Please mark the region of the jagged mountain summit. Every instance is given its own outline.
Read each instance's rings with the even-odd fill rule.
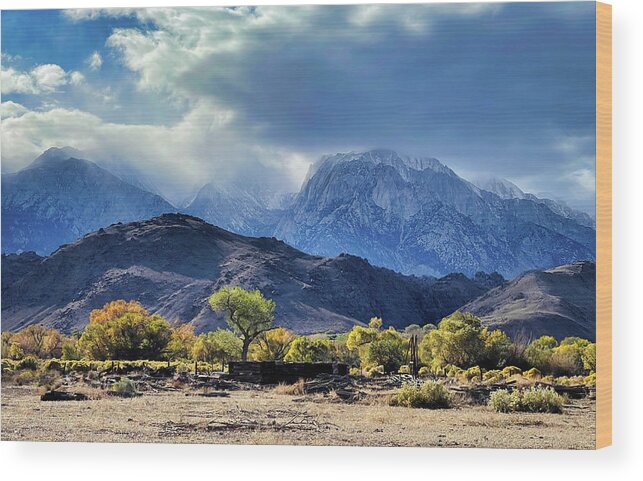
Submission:
[[[115,222],[124,222],[152,217],[167,212],[177,210],[161,197],[129,184],[92,162],[74,157],[78,152],[70,148],[50,148],[27,167],[15,173],[2,174],[2,252],[34,251],[42,255],[50,253],[61,245],[75,240],[86,233]]]
[[[389,150],[375,150],[370,152],[342,154],[324,157],[312,167],[304,186],[293,202],[291,212],[280,221],[275,235],[302,250],[319,255],[335,255],[341,252],[348,252],[366,258],[371,262],[400,272],[424,275],[440,275],[455,271],[471,274],[477,271],[497,271],[509,278],[527,270],[552,266],[595,257],[595,230],[554,212],[546,205],[528,198],[502,198],[494,193],[483,190],[463,179],[437,160],[405,157]]]
[[[146,219],[162,213],[180,210],[237,233],[255,236],[272,235],[310,254],[332,257],[344,252],[365,258],[373,264],[407,274],[442,276],[454,271],[472,275],[477,271],[498,272],[510,278],[527,270],[549,267],[595,257],[595,233],[591,218],[547,199],[539,199],[504,181],[498,181],[484,189],[465,180],[436,159],[406,157],[384,149],[325,156],[312,166],[300,192],[294,195],[277,194],[279,181],[268,168],[246,180],[238,179],[231,183],[223,180],[206,184],[184,208],[177,209],[162,198],[145,190],[139,174],[134,186],[93,163],[75,158],[77,152],[67,148],[49,150],[20,172],[2,175],[3,253],[34,250],[44,255],[92,230],[112,223]]]
[[[543,335],[551,335],[560,340],[569,336],[577,336],[594,341],[596,336],[596,264],[588,261],[580,261],[575,263],[544,270],[527,272],[508,283],[490,290],[479,298],[462,307],[462,310],[471,312],[481,317],[483,324],[493,328],[499,328],[515,337],[520,337],[524,340],[534,339]]]
[[[85,327],[90,311],[116,299],[134,299],[171,321],[192,322],[199,331],[225,325],[223,319],[212,312],[207,303],[208,296],[222,286],[237,285],[251,289],[257,288],[277,303],[276,323],[300,333],[343,331],[374,316],[381,316],[386,324],[402,328],[408,324],[434,322],[504,281],[498,274],[478,274],[472,279],[460,274],[452,274],[438,279],[407,276],[373,266],[363,259],[354,256],[322,257],[308,255],[274,238],[245,237],[211,225],[198,218],[181,214],[167,214],[146,221],[112,225],[95,231],[45,257],[30,253],[6,255],[2,257],[2,329],[16,330],[33,323],[41,323],[67,332]]]
[[[490,176],[477,177],[473,182],[476,186],[483,190],[494,193],[503,199],[525,199],[546,205],[555,213],[564,217],[575,221],[584,226],[595,229],[595,219],[586,213],[572,208],[561,202],[545,198],[540,198],[532,194],[523,192],[520,188],[510,181],[506,179]]]

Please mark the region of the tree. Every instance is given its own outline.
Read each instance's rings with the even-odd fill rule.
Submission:
[[[61,356],[64,337],[56,330],[51,328],[47,328],[41,325],[33,324],[19,331],[12,335],[9,342],[18,346],[25,355],[31,355],[41,359]],[[14,353],[19,351],[14,350]]]
[[[139,314],[143,316],[148,316],[149,314],[147,310],[137,301],[127,301],[120,299],[108,303],[99,309],[95,309],[90,312],[89,324],[105,324],[110,321],[119,318],[125,314]]]
[[[369,344],[365,351],[365,364],[368,366],[383,366],[385,372],[389,372],[398,371],[401,365],[405,363],[409,342],[392,327],[382,332],[378,333],[376,339]]]
[[[503,331],[499,330],[488,331],[486,328],[481,331],[481,337],[483,341],[484,351],[480,360],[480,365],[489,369],[495,369],[504,367],[508,358],[512,344],[510,339]]]
[[[225,287],[211,295],[208,301],[213,311],[224,313],[226,321],[235,333],[242,338],[242,350],[241,357],[243,361],[247,360],[249,346],[259,335],[271,329],[274,318],[275,303],[271,300],[265,299],[259,290],[247,291],[239,287]]]
[[[471,313],[457,311],[450,316],[443,318],[436,329],[430,331],[425,337],[421,346],[421,350],[429,350],[432,362],[443,365],[450,364],[463,368],[467,368],[477,364],[484,350],[484,341],[481,334],[482,330],[480,319]]]
[[[172,331],[168,322],[159,315],[151,315],[136,302],[116,301],[105,305],[102,310],[94,310],[90,315],[90,321],[78,342],[78,346],[92,359],[151,360],[161,359],[170,340]]]
[[[596,343],[589,343],[583,350],[581,355],[584,369],[590,372],[596,372]]]
[[[251,355],[253,359],[258,361],[277,360],[283,360],[296,336],[291,332],[284,328],[279,327],[268,331],[258,336],[257,341],[251,345]]]
[[[553,336],[541,336],[541,337],[531,342],[524,351],[524,357],[528,365],[537,369],[542,372],[551,372],[551,361],[554,350],[559,344]]]
[[[225,367],[225,365],[229,360],[237,359],[241,356],[242,346],[241,340],[231,330],[217,329],[218,330],[204,333],[197,337],[192,350],[192,355],[195,360],[207,362],[212,364],[218,360],[221,364],[222,371]]]
[[[189,359],[192,355],[192,351],[197,338],[194,332],[194,327],[190,324],[182,324],[172,330],[170,340],[166,348],[168,359]]]
[[[369,328],[376,330],[380,330],[381,329],[383,325],[383,321],[381,318],[377,317],[372,317],[369,322]]]
[[[333,345],[328,339],[311,339],[305,336],[299,336],[291,344],[285,360],[291,362],[331,362],[333,359]]]

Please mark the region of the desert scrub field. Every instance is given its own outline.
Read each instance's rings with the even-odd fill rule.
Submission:
[[[362,386],[367,395],[358,402],[344,403],[332,392],[324,394],[303,394],[300,382],[288,390],[286,386],[236,389],[225,391],[184,387],[172,391],[144,393],[134,397],[113,396],[109,392],[80,384],[69,387],[70,391],[84,393],[88,400],[48,402],[39,400],[44,388],[33,385],[2,384],[2,440],[111,442],[143,442],[393,446],[590,449],[594,446],[595,401],[587,399],[568,401],[562,414],[513,412],[509,413],[496,412],[492,407],[465,402],[449,394],[450,408],[427,409],[388,405],[400,390]],[[442,400],[443,392],[432,387],[427,395]]]

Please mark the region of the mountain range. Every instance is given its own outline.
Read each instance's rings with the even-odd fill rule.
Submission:
[[[159,195],[146,191],[139,175],[135,186],[127,182],[128,176],[117,176],[89,161],[80,159],[82,155],[71,148],[48,150],[26,168],[16,173],[2,175],[2,249],[4,253],[34,251],[40,255],[48,255],[62,244],[68,243],[89,232],[112,223],[147,219],[160,214],[179,211],[193,215],[236,233],[252,236],[274,236],[309,254],[334,257],[342,253],[349,253],[366,259],[372,264],[406,274],[440,276],[459,271],[472,277],[477,271],[498,272],[509,278],[528,270],[545,268],[595,258],[595,232],[591,217],[548,199],[540,199],[505,181],[497,180],[479,187],[462,178],[436,159],[408,157],[383,149],[365,152],[329,155],[312,165],[300,192],[290,195],[276,195],[264,186],[211,182],[202,187],[193,199],[180,208],[171,205]]]
[[[134,299],[173,322],[190,322],[200,331],[225,326],[224,320],[211,311],[206,299],[219,287],[236,284],[249,289],[257,289],[276,302],[276,323],[300,333],[345,331],[376,316],[382,317],[387,324],[403,329],[406,325],[434,322],[504,282],[500,275],[479,273],[471,279],[459,273],[440,278],[407,276],[386,269],[373,266],[361,258],[345,254],[335,257],[322,257],[306,254],[274,238],[240,236],[185,214],[167,214],[145,221],[114,224],[91,233],[45,257],[30,253],[2,255],[2,330],[16,330],[33,323],[40,323],[67,332],[83,328],[88,319],[90,311],[116,299]]]

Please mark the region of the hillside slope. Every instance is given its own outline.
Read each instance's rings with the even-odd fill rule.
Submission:
[[[161,314],[171,321],[192,322],[200,330],[224,325],[223,319],[214,315],[207,304],[207,297],[218,288],[229,285],[257,288],[277,303],[276,323],[302,333],[345,330],[374,316],[381,316],[387,325],[401,327],[413,323],[434,322],[503,281],[499,275],[479,274],[472,280],[461,274],[453,274],[440,279],[405,276],[386,269],[373,267],[365,260],[347,254],[331,258],[307,255],[273,238],[254,238],[237,235],[187,215],[167,214],[146,221],[112,225],[92,233],[42,259],[30,254],[3,257],[3,277],[2,300],[2,329],[15,330],[32,323],[42,323],[68,332],[85,326],[90,311],[116,299],[136,299],[152,311]],[[25,266],[20,266],[20,257],[25,257]]]
[[[462,310],[471,312],[481,317],[484,324],[493,328],[499,328],[514,336],[520,335],[524,337],[536,338],[542,335],[551,335],[559,339],[569,336],[577,336],[592,340],[596,339],[596,312],[595,308],[596,290],[596,265],[592,262],[577,262],[545,270],[528,272],[505,284],[493,289],[462,307]]]

